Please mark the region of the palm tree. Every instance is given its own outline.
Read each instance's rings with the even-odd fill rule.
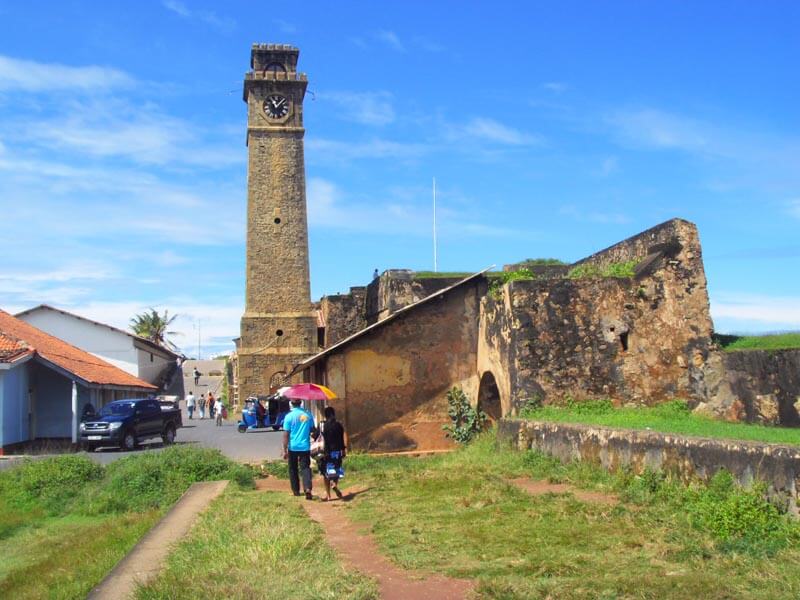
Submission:
[[[176,350],[177,346],[167,339],[167,336],[176,334],[176,331],[166,331],[178,315],[169,316],[166,308],[162,317],[154,308],[150,308],[149,310],[132,318],[130,324],[131,329],[135,334],[172,350]]]

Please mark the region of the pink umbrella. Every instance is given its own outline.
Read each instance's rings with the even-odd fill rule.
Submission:
[[[314,400],[329,400],[337,397],[333,391],[326,387],[321,385],[310,383],[304,383],[300,384],[295,384],[279,390],[280,395],[289,399]]]

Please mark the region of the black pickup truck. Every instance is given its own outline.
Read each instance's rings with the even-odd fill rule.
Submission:
[[[87,417],[80,423],[80,443],[88,452],[103,446],[118,446],[125,450],[133,450],[139,442],[152,438],[161,437],[165,445],[172,444],[175,439],[177,429],[182,426],[181,410],[171,404],[163,405],[156,399],[139,399],[117,400],[102,407],[99,413]]]

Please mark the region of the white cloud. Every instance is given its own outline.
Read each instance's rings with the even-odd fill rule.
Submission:
[[[298,28],[294,24],[281,19],[273,19],[273,22],[278,28],[282,33],[292,34],[297,32]]]
[[[564,92],[568,89],[568,85],[566,83],[557,81],[550,82],[546,82],[542,84],[542,88],[546,90],[555,94],[560,94]]]
[[[375,33],[375,38],[393,50],[399,52],[406,52],[406,49],[399,37],[395,32],[388,30],[381,30]]]
[[[359,92],[333,91],[318,94],[319,99],[329,101],[339,106],[341,110],[336,113],[343,116],[347,119],[361,124],[381,126],[389,124],[395,120],[395,113],[392,103],[392,95],[387,92]]]
[[[794,199],[787,202],[787,206],[789,214],[799,219],[800,219],[800,198]]]
[[[120,70],[101,66],[89,66],[77,67],[54,63],[42,63],[0,55],[0,91],[48,92],[68,90],[76,92],[85,92],[96,93],[112,89],[132,87],[136,82],[131,76]]]
[[[528,134],[488,118],[474,118],[462,126],[452,130],[456,137],[461,136],[490,142],[505,145],[518,146],[539,144],[542,141],[540,137]]]
[[[219,16],[214,11],[204,10],[192,10],[185,4],[177,0],[164,0],[163,5],[166,9],[187,20],[197,20],[227,33],[233,31],[236,26],[236,22],[233,18]]]
[[[756,329],[767,330],[777,330],[800,329],[800,297],[770,296],[750,294],[723,293],[713,297],[711,303],[711,311],[717,330],[724,331],[744,331]]]
[[[597,170],[597,174],[602,177],[607,177],[619,170],[619,162],[616,156],[611,156],[603,159],[599,169]]]
[[[623,140],[633,143],[660,149],[679,149],[697,152],[713,152],[713,146],[710,142],[708,128],[699,121],[653,109],[642,109],[628,112],[617,113],[609,118],[609,122],[617,128]]]

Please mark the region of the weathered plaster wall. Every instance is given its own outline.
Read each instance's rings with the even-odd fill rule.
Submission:
[[[351,287],[349,293],[323,297],[320,302],[320,309],[325,326],[325,332],[324,347],[329,347],[357,332],[367,326],[366,313],[366,287]]]
[[[476,371],[479,310],[479,301],[484,281],[478,280],[454,290],[417,308],[413,312],[399,316],[377,329],[364,335],[326,358],[324,381],[341,397],[331,404],[345,414],[345,423],[352,446],[360,448],[381,451],[442,448],[450,445],[441,427],[448,422],[445,393],[454,385],[460,385],[466,389],[477,389]]]
[[[414,303],[436,292],[459,282],[464,277],[448,278],[415,278],[414,271],[396,269],[385,271],[379,278],[375,279],[367,286],[366,303],[366,314],[367,324],[372,324],[385,318],[399,309]]]
[[[482,346],[479,364],[490,363],[507,378],[510,398],[502,403],[511,413],[528,399],[539,398],[547,403],[558,402],[568,395],[578,400],[589,397],[610,397],[622,403],[650,404],[677,397],[700,399],[704,391],[697,383],[709,353],[711,326],[705,280],[696,229],[688,222],[676,220],[661,225],[581,261],[605,264],[637,259],[646,262],[635,278],[545,279],[512,282],[504,286],[501,300],[487,297],[483,304]]]
[[[714,351],[702,371],[702,379],[698,381],[706,389],[707,397],[695,410],[730,420],[794,426],[800,425],[800,350],[779,350],[773,351],[750,350],[727,353]]]
[[[749,485],[755,480],[764,481],[769,487],[771,495],[782,500],[795,515],[798,511],[797,499],[800,482],[800,449],[790,446],[693,437],[653,432],[605,428],[593,426],[525,421],[505,420],[500,423],[498,435],[520,449],[536,449],[558,458],[564,462],[579,460],[600,464],[607,469],[614,470],[624,466],[639,474],[646,469],[666,471],[686,481],[697,479],[708,481],[719,469],[727,469],[742,485]]]

